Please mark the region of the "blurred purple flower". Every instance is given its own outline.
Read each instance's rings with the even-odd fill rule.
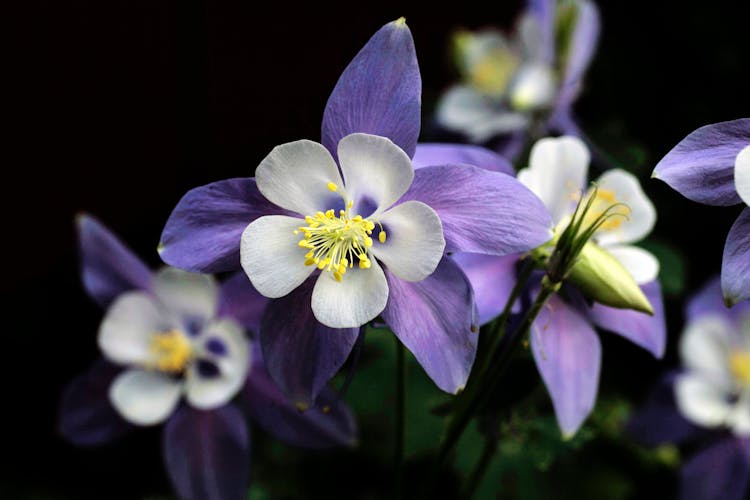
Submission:
[[[319,406],[301,414],[270,381],[256,342],[248,340],[244,329],[258,324],[257,314],[266,302],[241,273],[218,285],[211,276],[193,274],[170,267],[153,273],[96,219],[83,215],[77,219],[83,284],[90,296],[107,310],[97,338],[104,357],[68,385],[63,393],[59,426],[64,438],[82,447],[102,444],[124,435],[138,425],[152,425],[165,422],[163,452],[168,474],[179,496],[186,499],[245,499],[250,477],[250,439],[245,417],[250,417],[275,437],[294,445],[316,448],[354,444],[357,428],[348,407],[329,391],[319,398]]]
[[[592,59],[598,39],[600,26],[598,10],[593,2],[586,0],[559,2],[552,0],[528,0],[526,9],[521,16],[512,39],[497,30],[457,33],[454,39],[456,60],[464,82],[451,88],[442,96],[436,111],[437,122],[444,127],[464,134],[471,142],[482,143],[499,135],[509,139],[500,146],[499,153],[513,158],[523,147],[528,131],[539,117],[543,117],[539,134],[554,132],[579,136],[583,135],[573,119],[572,106],[581,91],[583,76]]]
[[[686,312],[687,322],[679,344],[683,370],[664,377],[642,408],[628,424],[629,432],[640,441],[653,446],[669,443],[692,444],[697,451],[684,463],[681,473],[681,498],[687,500],[729,500],[746,498],[750,490],[750,303],[745,302],[730,310],[723,304],[719,278],[708,283],[689,303]]]
[[[750,206],[750,117],[703,126],[692,132],[674,147],[655,167],[653,177],[660,179],[689,199],[709,205],[728,206],[744,203]],[[724,249],[721,276],[721,282],[725,301],[729,306],[750,298],[750,208],[746,205],[729,232]]]
[[[641,288],[654,310],[653,316],[633,310],[616,308],[588,302],[575,286],[568,284],[560,295],[554,296],[532,325],[531,344],[535,361],[550,394],[561,430],[567,437],[575,433],[592,410],[596,400],[601,361],[601,345],[593,327],[600,327],[620,335],[660,358],[664,352],[666,340],[666,327],[660,286],[657,278],[659,263],[651,254],[631,244],[645,237],[652,229],[656,216],[653,206],[643,192],[637,180],[625,171],[614,169],[598,178],[599,194],[607,204],[619,201],[629,205],[628,219],[604,226],[593,236],[594,242],[618,260]],[[575,137],[543,138],[532,147],[528,168],[519,172],[518,178],[542,199],[551,213],[554,221],[561,228],[566,225],[587,182],[589,154],[584,144]],[[517,280],[515,271],[520,255],[498,256],[457,253],[452,256],[468,277],[475,293],[481,324],[486,323],[501,313]],[[494,169],[504,169],[505,161],[500,160]],[[421,145],[416,152],[419,157]]]
[[[402,18],[384,26],[368,42],[341,75],[327,103],[322,122],[322,144],[303,140],[276,147],[257,168],[256,178],[232,179],[193,189],[181,199],[165,226],[159,251],[166,263],[188,270],[210,272],[238,269],[241,264],[256,288],[270,300],[260,324],[260,343],[272,377],[299,405],[309,405],[346,360],[363,325],[380,315],[441,389],[454,394],[465,385],[476,351],[476,323],[472,292],[467,278],[444,252],[465,251],[501,255],[529,250],[549,239],[551,223],[542,203],[526,188],[511,177],[437,156],[430,157],[429,166],[415,170],[412,164],[420,128],[421,79],[411,33]],[[465,150],[468,161],[475,157]]]

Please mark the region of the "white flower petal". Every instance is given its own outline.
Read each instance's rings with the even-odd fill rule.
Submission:
[[[735,404],[734,408],[729,417],[729,425],[736,436],[750,437],[750,389],[745,389]]]
[[[437,120],[443,127],[463,133],[474,143],[484,142],[496,135],[505,134],[526,128],[529,123],[528,117],[521,113],[511,112],[504,108],[496,101],[467,86],[455,86],[447,91],[441,98],[436,111]]]
[[[98,334],[98,344],[105,357],[114,362],[124,364],[143,364],[152,361],[151,342],[154,334],[180,327],[178,321],[151,296],[145,292],[135,291],[120,295],[109,308],[100,326]]]
[[[314,270],[316,266],[304,266],[305,254],[309,251],[298,246],[298,242],[304,237],[300,234],[294,234],[294,230],[307,225],[304,220],[286,216],[275,215],[261,217],[252,222],[244,231],[241,238],[240,255],[241,265],[258,292],[267,297],[276,298],[286,295],[302,283]]]
[[[412,182],[415,173],[410,158],[406,153],[387,138],[363,133],[355,133],[342,138],[338,145],[338,155],[344,179],[346,196],[354,202],[353,212],[366,218],[374,213],[380,213],[395,203],[408,189]]]
[[[702,374],[728,387],[732,385],[733,379],[728,367],[733,326],[725,317],[714,314],[710,314],[699,317],[687,325],[680,341],[679,350],[683,365],[688,369]]]
[[[158,372],[139,370],[129,370],[116,378],[110,387],[109,392],[110,401],[121,416],[129,422],[139,425],[153,425],[164,421],[172,412],[176,406],[181,394],[182,383],[168,376]]]
[[[738,194],[746,204],[750,205],[750,145],[742,149],[736,158],[735,162],[734,177],[735,186]]]
[[[518,172],[518,180],[531,190],[542,200],[549,210],[556,225],[567,216],[572,214],[584,188],[587,176],[590,154],[586,146],[580,139],[570,136],[564,136],[559,138],[544,138],[535,143],[530,153],[529,167]]]
[[[352,268],[348,269],[341,282],[336,281],[332,274],[328,272],[322,272],[318,278],[314,287],[311,300],[312,310],[315,317],[320,323],[332,328],[353,328],[358,327],[373,319],[384,310],[388,297],[388,286],[383,270],[373,257],[370,269],[359,269],[356,265]]]
[[[198,318],[205,320],[212,318],[216,314],[218,299],[218,286],[214,277],[210,275],[193,273],[170,267],[165,267],[156,273],[153,284],[154,293],[159,300],[163,304],[173,313],[181,318]]]
[[[726,423],[732,408],[727,399],[727,394],[709,380],[693,374],[687,374],[679,377],[675,382],[675,397],[678,408],[683,416],[690,421],[696,424],[707,427],[716,427]]]
[[[653,204],[645,194],[637,178],[631,174],[621,169],[613,169],[606,172],[596,181],[601,193],[609,192],[613,193],[616,202],[624,203],[629,207],[627,220],[623,220],[621,224],[612,225],[611,230],[607,224],[596,233],[595,237],[600,246],[606,246],[621,243],[631,243],[641,240],[651,232],[656,221],[656,211]]]
[[[550,66],[542,62],[533,62],[522,65],[518,70],[511,85],[510,96],[510,100],[514,108],[525,111],[530,111],[548,107],[555,96],[556,88],[553,70]]]
[[[374,243],[370,250],[375,257],[382,261],[394,275],[406,281],[421,281],[433,272],[442,258],[445,245],[441,222],[436,212],[424,203],[416,201],[407,201],[387,211],[378,219],[386,233],[386,241],[382,244],[377,237],[373,237]]]
[[[310,215],[333,208],[340,199],[340,195],[329,190],[327,186],[331,182],[340,187],[342,183],[336,163],[326,148],[320,144],[309,140],[300,140],[275,147],[256,169],[255,176],[258,189],[268,200],[286,209],[305,215]]]
[[[639,285],[648,283],[654,280],[658,277],[660,265],[658,259],[652,254],[646,250],[635,246],[626,245],[610,246],[605,250],[615,257],[625,268]]]
[[[219,373],[214,376],[205,376],[200,372],[199,361],[192,363],[186,374],[185,388],[187,401],[196,408],[205,409],[215,408],[228,402],[240,389],[244,383],[249,366],[249,353],[248,342],[242,327],[232,320],[222,319],[213,322],[206,327],[202,340],[209,342],[217,343],[226,350],[221,353],[213,352],[203,346],[201,358],[205,360],[209,360],[217,366]]]

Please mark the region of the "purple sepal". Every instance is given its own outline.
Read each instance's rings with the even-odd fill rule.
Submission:
[[[528,0],[526,10],[527,13],[534,19],[538,26],[540,38],[539,42],[538,53],[534,55],[548,64],[552,64],[554,60],[555,48],[555,25],[556,3],[554,0]]]
[[[573,32],[571,36],[567,50],[563,81],[557,98],[557,107],[564,109],[569,107],[579,94],[582,80],[585,73],[590,64],[597,46],[600,30],[600,18],[598,9],[592,1],[581,1],[576,3],[577,15]]]
[[[152,282],[152,273],[144,263],[110,231],[97,220],[89,215],[81,214],[76,219],[78,233],[81,268],[81,275],[84,287],[90,297],[103,307],[107,307],[121,293],[134,289],[150,289]]]
[[[506,135],[495,141],[493,148],[498,154],[512,161],[517,160],[520,154],[522,153],[527,140],[527,132],[523,130]]]
[[[249,414],[263,429],[276,438],[290,445],[316,449],[338,446],[353,446],[357,440],[357,426],[352,412],[336,392],[326,387],[320,393],[314,406],[307,409],[303,412],[296,408],[283,394],[270,377],[260,356],[260,350],[255,348],[251,370],[241,395],[241,401]]]
[[[500,314],[509,298],[516,281],[515,263],[519,260],[519,255],[500,256],[466,253],[456,253],[451,257],[454,261],[463,271],[471,283],[475,298],[480,325],[485,324]],[[512,312],[518,312],[517,302],[512,309]]]
[[[551,397],[558,423],[564,435],[569,436],[575,434],[594,407],[597,393],[601,361],[601,346],[598,336],[585,318],[573,308],[564,303],[558,296],[552,296],[547,305],[534,322],[530,333],[533,355],[537,366]]]
[[[746,301],[738,304],[730,309],[726,305],[723,299],[720,278],[714,277],[696,293],[687,304],[685,314],[687,322],[691,322],[704,315],[715,314],[723,316],[731,320],[736,322],[737,330],[741,331],[741,323],[743,315],[750,314],[750,302]]]
[[[160,257],[168,264],[188,271],[210,273],[240,270],[240,260],[239,256],[241,234],[250,223],[261,216],[287,213],[284,210],[269,202],[258,190],[254,178],[236,178],[216,182],[192,189],[184,195],[172,212],[163,230],[159,247]]]
[[[596,325],[619,335],[647,350],[657,358],[661,358],[664,354],[667,336],[663,300],[659,281],[653,281],[640,287],[655,310],[653,316],[637,311],[610,307],[595,303],[587,311],[588,315]]]
[[[722,291],[727,304],[734,305],[750,298],[750,207],[746,207],[732,226],[728,234],[723,254],[721,277]]]
[[[414,44],[410,30],[402,19],[385,25],[368,41],[343,72],[327,102],[322,122],[322,142],[336,159],[339,140],[350,134],[359,132],[387,137],[412,157],[415,151],[420,129],[421,91],[421,79]]]
[[[436,143],[419,143],[416,148],[416,152],[412,161],[414,169],[440,165],[456,164],[461,165],[472,165],[483,169],[515,176],[515,171],[510,161],[496,153],[480,146],[460,144]]]
[[[181,406],[168,421],[164,429],[163,440],[163,451],[165,463],[170,480],[179,497],[184,500],[239,500],[247,498],[247,490],[249,485],[250,453],[249,432],[241,411],[230,403],[229,405],[206,411],[194,409],[186,405]]]
[[[713,444],[697,453],[684,464],[681,470],[680,499],[685,500],[741,500],[747,498],[748,489],[750,485],[750,461],[746,455],[741,440],[733,437],[726,437]]]
[[[79,375],[67,384],[62,394],[58,426],[60,432],[65,439],[78,446],[95,446],[110,442],[124,435],[134,428],[120,417],[109,401],[108,393],[109,387],[113,380],[122,370],[118,367],[102,359],[98,359],[89,370]]]
[[[412,185],[401,201],[413,199],[426,203],[437,212],[442,223],[447,252],[467,252],[500,255],[524,252],[541,245],[551,238],[552,221],[549,212],[539,198],[513,177],[466,165],[445,165],[417,169]]]
[[[313,276],[285,297],[271,300],[266,308],[261,321],[260,334],[260,343],[268,371],[273,379],[295,404],[311,406],[328,381],[334,376],[344,363],[349,355],[359,334],[359,328],[336,329],[327,327],[316,320],[311,310],[311,295],[317,276]]]
[[[408,282],[398,279],[386,269],[386,276],[389,288],[389,298],[382,317],[401,341],[412,353],[428,375],[441,390],[454,394],[465,386],[476,354],[478,331],[477,314],[470,283],[459,267],[448,257],[443,257],[434,273],[420,282]]]
[[[662,180],[685,197],[694,201],[711,205],[724,206],[733,205],[742,202],[734,187],[734,167],[737,154],[750,143],[750,117],[703,126],[692,132],[674,147],[655,167],[653,176]]]
[[[654,388],[640,409],[635,413],[626,426],[626,432],[639,442],[651,446],[656,446],[667,443],[681,443],[692,439],[700,434],[701,430],[689,422],[680,414],[676,404],[674,393],[674,382],[678,374],[670,373],[657,382]]]
[[[222,283],[220,289],[217,317],[229,317],[240,323],[247,330],[257,335],[260,327],[260,319],[269,299],[261,295],[254,288],[244,271],[239,271]]]

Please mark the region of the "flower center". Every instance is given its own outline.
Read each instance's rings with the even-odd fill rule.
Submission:
[[[337,281],[341,281],[348,268],[353,268],[356,258],[360,269],[367,269],[371,267],[368,250],[374,243],[370,236],[375,228],[376,223],[359,215],[352,216],[350,211],[354,203],[344,198],[346,209],[340,210],[337,217],[333,209],[324,212],[318,212],[313,216],[306,216],[305,220],[308,225],[295,230],[295,234],[303,233],[304,238],[299,241],[298,245],[309,250],[305,257],[305,266],[316,265],[318,269],[330,272]],[[382,244],[386,241],[386,234],[382,227],[377,237]],[[338,187],[333,183],[328,182],[328,189],[334,192],[338,192]]]
[[[744,352],[741,351],[737,352],[733,352],[730,356],[730,370],[736,381],[741,385],[746,387],[750,387],[750,352]]]
[[[609,216],[604,219],[598,230],[605,231],[611,231],[619,229],[625,221],[629,220],[631,209],[624,203],[617,201],[615,191],[600,188],[591,191],[586,195],[589,197],[593,196],[590,207],[586,213],[584,220],[584,226],[588,226],[607,212]]]
[[[163,372],[176,373],[182,372],[192,356],[192,348],[190,343],[186,336],[176,328],[168,331],[156,333],[152,338],[150,344],[150,351],[154,355],[153,368]]]

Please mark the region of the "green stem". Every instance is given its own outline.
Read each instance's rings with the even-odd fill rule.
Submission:
[[[482,480],[497,449],[498,443],[498,439],[495,437],[491,437],[487,436],[485,441],[481,455],[478,461],[470,475],[465,489],[461,497],[462,499],[469,500],[473,497]]]
[[[395,475],[394,486],[395,493],[394,498],[400,500],[402,497],[404,469],[404,449],[405,427],[405,383],[406,373],[405,350],[398,338],[394,335],[396,346],[396,391],[395,420],[396,430],[394,456]]]

